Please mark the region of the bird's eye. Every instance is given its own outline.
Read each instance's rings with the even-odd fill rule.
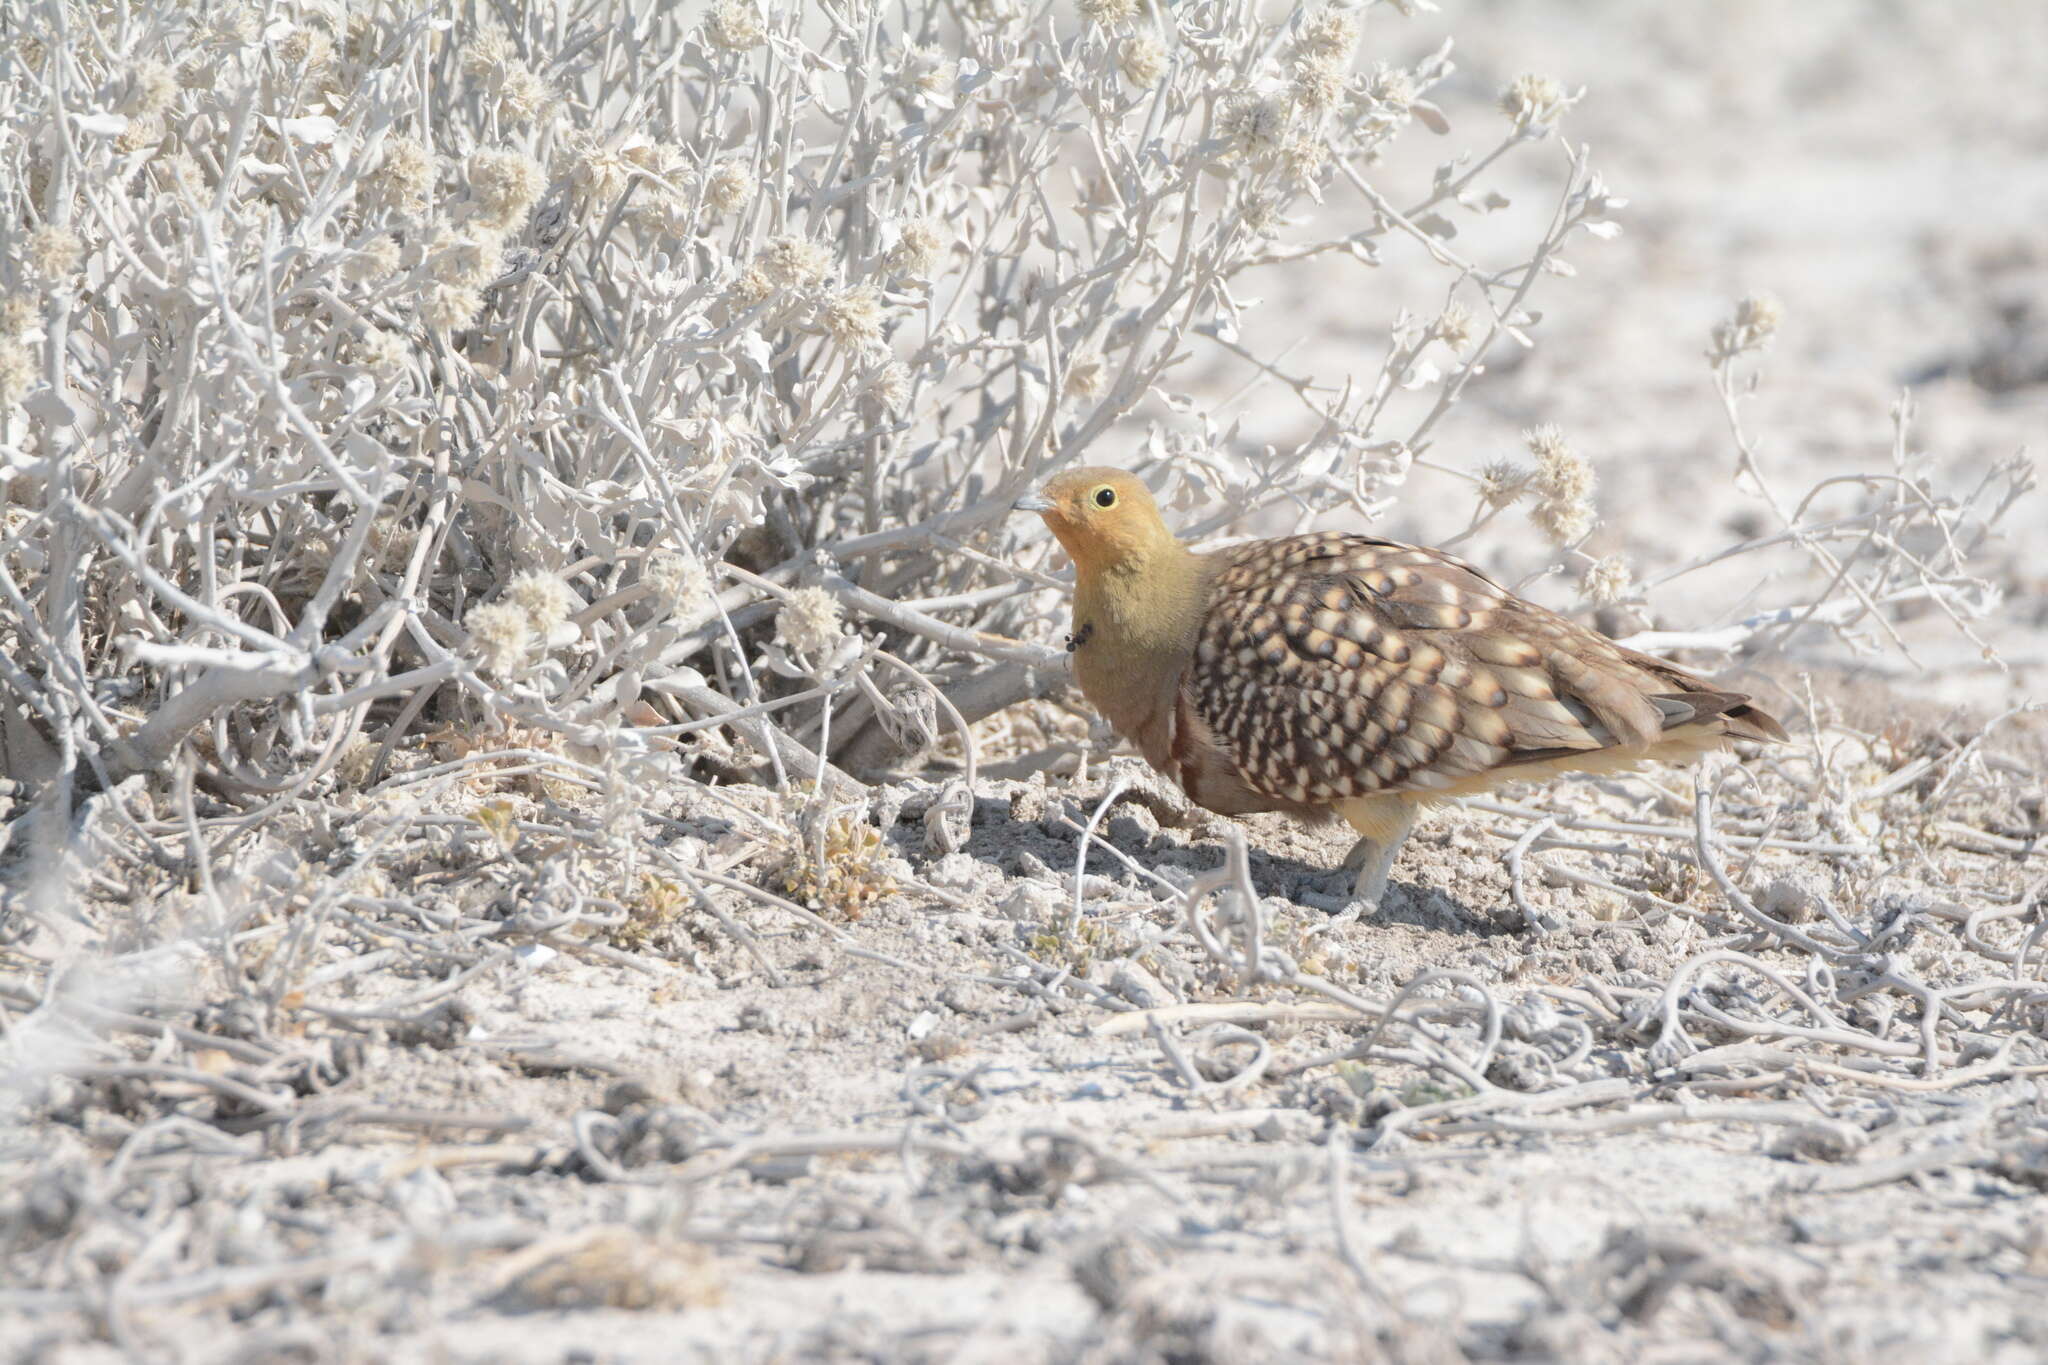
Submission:
[[[1105,486],[1097,489],[1093,495],[1093,500],[1096,506],[1106,509],[1114,506],[1116,502],[1116,494],[1113,488]]]

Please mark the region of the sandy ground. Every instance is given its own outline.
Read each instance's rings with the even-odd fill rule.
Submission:
[[[1369,1060],[1330,1056],[1374,1040],[1373,1019],[1222,967],[1191,938],[1171,887],[1218,865],[1224,824],[1157,799],[1115,805],[1088,856],[1084,931],[1064,932],[1081,827],[1122,767],[980,783],[971,828],[934,835],[933,779],[901,783],[872,866],[895,890],[820,927],[721,888],[712,899],[753,948],[682,892],[642,917],[639,936],[560,937],[535,926],[572,889],[646,906],[656,865],[562,868],[534,834],[505,843],[456,818],[379,847],[397,807],[369,801],[337,829],[290,828],[236,849],[221,873],[229,899],[299,886],[245,955],[290,951],[291,925],[332,883],[369,899],[400,883],[424,906],[492,921],[460,952],[430,924],[351,944],[392,955],[385,971],[321,946],[304,1053],[287,1064],[237,1054],[238,1025],[207,959],[195,895],[171,882],[131,905],[100,885],[81,916],[132,949],[170,942],[129,979],[74,982],[75,1007],[30,1015],[9,995],[9,1029],[123,1037],[133,1061],[40,1080],[0,1137],[0,1361],[513,1361],[2038,1360],[2048,1355],[2048,1120],[2040,960],[2041,718],[2009,721],[1985,766],[1956,747],[2048,679],[2048,578],[2028,554],[2048,513],[2036,494],[1983,563],[2008,600],[1989,630],[2010,672],[1929,627],[1922,670],[1820,644],[1770,674],[1794,712],[1812,671],[1823,729],[1775,756],[1744,754],[1722,821],[1803,846],[1729,858],[1766,912],[1812,930],[1819,898],[1838,905],[1873,947],[1834,969],[1747,923],[1689,861],[1686,777],[1581,782],[1512,797],[1561,821],[1533,852],[1522,895],[1553,931],[1530,932],[1505,857],[1530,822],[1493,809],[1450,810],[1418,831],[1377,919],[1345,924],[1338,833],[1246,822],[1271,945],[1343,990],[1384,1005],[1424,972],[1437,1042],[1405,1025]],[[1913,384],[1919,448],[1946,479],[1970,479],[2026,442],[2048,412],[2047,106],[2026,97],[2048,68],[2048,14],[2035,5],[1936,6],[1445,2],[1441,17],[1372,19],[1371,41],[1409,59],[1458,30],[1463,74],[1444,104],[1462,122],[1513,72],[1540,69],[1591,91],[1569,125],[1631,204],[1622,238],[1573,253],[1580,279],[1550,295],[1537,351],[1485,378],[1432,455],[1467,470],[1513,448],[1522,427],[1556,421],[1597,461],[1609,550],[1653,573],[1723,544],[1756,508],[1731,486],[1732,453],[1702,355],[1709,329],[1746,290],[1775,291],[1788,316],[1748,415],[1786,489],[1889,463],[1889,404]],[[1383,340],[1354,324],[1399,300],[1398,271],[1350,269],[1268,308],[1308,337],[1294,361],[1321,376],[1375,360]],[[1435,540],[1463,526],[1470,502],[1450,478],[1421,471],[1386,530]],[[675,843],[719,863],[732,813],[688,790],[650,796]],[[1740,585],[1707,579],[1652,599],[1657,625],[1726,621]],[[1935,1066],[1919,1067],[1921,1001],[1885,985],[1886,970],[1954,988]],[[1447,1050],[1523,1100],[1491,1107],[1423,1062]],[[1535,541],[1511,529],[1473,554],[1508,568],[1540,563]],[[1262,393],[1248,440],[1283,440],[1296,417]],[[288,1124],[207,1079],[292,1095]],[[134,1021],[145,1006],[217,1041],[180,1039]],[[1827,1021],[1790,1003],[1800,989],[1843,1003]],[[1680,1000],[1690,1047],[1678,1046],[1657,1002]],[[779,890],[772,868],[735,863],[733,877]],[[1753,1038],[1711,1019],[1774,1020]],[[1962,986],[2033,981],[1984,1000]],[[1237,1004],[1229,1033],[1201,1005]],[[522,816],[543,796],[508,784]]]

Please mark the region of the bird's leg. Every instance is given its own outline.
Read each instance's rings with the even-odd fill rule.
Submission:
[[[1356,873],[1352,905],[1343,913],[1350,917],[1376,912],[1399,850],[1417,819],[1416,804],[1390,796],[1347,802],[1340,810],[1361,836],[1344,860],[1344,869]]]

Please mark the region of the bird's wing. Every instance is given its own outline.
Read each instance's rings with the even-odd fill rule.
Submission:
[[[1718,692],[1667,663],[1622,650],[1606,638],[1513,595],[1462,561],[1438,551],[1338,532],[1259,542],[1225,553],[1211,581],[1210,601],[1182,688],[1248,787],[1282,801],[1310,806],[1387,792],[1445,790],[1484,774],[1609,748],[1645,749],[1669,729],[1751,709],[1737,694]]]

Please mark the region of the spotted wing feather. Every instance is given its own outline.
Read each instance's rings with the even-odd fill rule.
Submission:
[[[1777,725],[1734,694],[1718,692],[1667,663],[1621,649],[1605,638],[1510,593],[1455,557],[1423,548],[1336,532],[1258,542],[1227,553],[1216,575],[1185,686],[1189,701],[1248,787],[1282,803],[1305,806],[1394,792],[1443,790],[1491,772],[1605,748],[1648,748],[1668,729],[1724,717],[1730,733],[1768,737]]]

